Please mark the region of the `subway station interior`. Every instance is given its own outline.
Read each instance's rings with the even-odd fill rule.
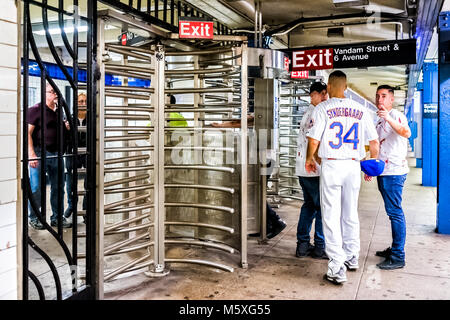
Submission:
[[[450,151],[450,0],[79,0],[1,0],[0,5],[0,26],[6,35],[0,41],[0,130],[0,227],[0,300],[450,300]],[[379,86],[389,86],[393,95],[393,110],[410,133],[404,140],[407,172],[400,198],[405,220],[404,266],[388,270],[377,267],[383,260],[377,252],[393,245],[393,223],[377,178],[367,182],[363,171],[357,193],[359,264],[354,270],[347,264],[346,281],[337,285],[327,280],[327,269],[332,260],[327,244],[321,256],[298,254],[300,217],[309,198],[297,169],[301,152],[298,148],[303,128],[302,119],[313,104],[313,86],[321,84],[330,94],[336,69],[346,73],[345,99],[361,107],[373,128],[380,121]],[[317,241],[318,213],[312,217],[307,232],[311,246]],[[351,141],[348,132],[343,142],[359,143],[357,131]],[[366,140],[366,159],[373,157]],[[324,224],[325,244],[327,240],[329,226]],[[383,140],[377,138],[381,158]],[[41,129],[39,120],[48,123]]]

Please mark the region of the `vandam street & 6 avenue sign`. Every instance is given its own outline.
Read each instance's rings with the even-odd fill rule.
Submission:
[[[291,71],[320,70],[327,69],[348,68],[378,66],[409,64],[416,64],[416,39],[409,39],[407,40],[401,40],[361,43],[348,45],[332,46],[300,49],[291,49],[292,53],[291,60]]]

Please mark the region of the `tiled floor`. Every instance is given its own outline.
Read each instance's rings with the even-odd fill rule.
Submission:
[[[384,210],[383,202],[374,181],[370,183],[362,182],[359,206],[361,233],[360,270],[347,273],[348,281],[342,286],[334,286],[321,278],[326,271],[327,261],[308,258],[299,259],[295,257],[297,219],[300,206],[300,202],[284,205],[276,212],[287,221],[288,226],[280,235],[264,244],[258,244],[256,239],[249,238],[249,269],[239,269],[237,255],[230,257],[230,261],[236,266],[235,271],[231,273],[197,265],[175,264],[170,266],[170,274],[163,278],[149,278],[142,274],[115,280],[105,286],[105,299],[228,299],[361,299],[450,299],[450,236],[440,235],[434,232],[436,220],[436,188],[421,187],[421,169],[412,168],[406,182],[403,205],[406,214],[407,224],[406,257],[408,262],[405,268],[392,271],[383,271],[374,266],[382,259],[373,255],[375,251],[389,247],[391,240],[390,222]],[[216,259],[221,257],[214,252]]]

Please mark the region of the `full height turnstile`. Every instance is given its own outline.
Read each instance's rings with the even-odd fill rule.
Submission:
[[[208,50],[176,51],[161,43],[173,37],[133,18],[107,11],[98,15],[98,66],[102,78],[98,81],[97,181],[98,271],[101,276],[98,287],[103,287],[103,282],[122,276],[144,271],[148,276],[161,276],[169,273],[168,263],[194,263],[233,272],[232,264],[238,262],[243,268],[247,265],[247,47],[241,36],[231,45],[218,45]],[[108,23],[140,34],[149,40],[139,47],[121,45],[116,41],[108,41],[106,33]],[[107,77],[113,77],[113,85],[105,84]],[[168,95],[173,95],[178,102],[171,104]]]
[[[299,184],[298,176],[295,175],[297,145],[299,132],[300,123],[304,113],[309,105],[309,87],[315,79],[303,79],[299,80],[289,79],[280,79],[280,97],[279,120],[279,150],[278,157],[280,168],[278,172],[268,181],[272,182],[270,188],[267,192],[272,198],[275,203],[290,200],[303,200],[303,196],[301,188]]]

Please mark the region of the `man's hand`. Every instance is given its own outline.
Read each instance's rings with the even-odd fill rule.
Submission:
[[[369,182],[372,181],[373,177],[369,176],[366,174],[364,174],[364,180]]]
[[[382,118],[389,122],[390,120],[391,122],[392,118],[389,114],[389,110],[388,112],[384,106],[381,106],[381,109],[377,111],[377,115],[381,118]]]
[[[35,168],[37,168],[39,165],[39,161],[37,160],[33,160],[29,161],[29,163],[30,167]],[[29,159],[32,159],[37,158],[36,154],[30,154],[29,157]]]
[[[66,119],[64,122],[67,129],[68,130],[70,130],[70,126],[68,121]]]
[[[317,171],[316,164],[314,160],[312,159],[306,159],[305,166],[306,172],[311,173],[316,173]]]

